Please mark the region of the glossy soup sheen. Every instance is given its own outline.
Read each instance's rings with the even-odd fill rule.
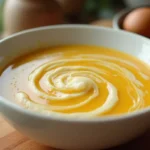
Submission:
[[[8,99],[12,100],[27,109],[48,115],[67,117],[97,117],[107,115],[112,115],[128,113],[150,106],[150,67],[139,60],[131,56],[117,51],[102,47],[77,45],[69,45],[67,46],[58,46],[40,50],[18,58],[8,65],[1,73],[0,80],[1,85],[0,87],[1,95]]]

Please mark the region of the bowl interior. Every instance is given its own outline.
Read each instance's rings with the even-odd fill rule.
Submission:
[[[127,53],[136,57],[140,59],[149,64],[150,64],[150,40],[140,36],[125,32],[121,31],[116,31],[112,29],[108,29],[104,28],[88,26],[78,25],[62,25],[60,26],[44,27],[30,30],[19,33],[12,36],[1,41],[0,44],[0,69],[1,69],[11,61],[20,55],[36,50],[38,48],[43,48],[52,46],[57,45],[80,44],[85,45],[91,45],[102,46],[111,48]],[[92,48],[91,51],[92,53]],[[1,96],[1,91],[0,94]]]

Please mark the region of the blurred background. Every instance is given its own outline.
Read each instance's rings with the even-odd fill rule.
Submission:
[[[0,0],[0,32],[3,33],[4,31],[4,36],[7,36],[14,33],[22,30],[36,27],[49,25],[54,24],[67,24],[72,23],[77,24],[75,23],[82,24],[89,24],[112,27],[112,20],[115,15],[122,10],[129,7],[135,7],[145,4],[143,5],[148,5],[150,4],[150,0]]]

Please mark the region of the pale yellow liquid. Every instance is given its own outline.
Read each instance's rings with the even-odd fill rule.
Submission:
[[[82,115],[82,113],[86,114],[100,107],[105,103],[109,93],[106,82],[99,82],[94,80],[95,76],[99,76],[101,77],[110,83],[116,88],[117,92],[118,99],[112,108],[99,114],[93,115],[94,116],[111,115],[127,113],[148,107],[150,106],[150,70],[148,66],[139,60],[126,54],[117,51],[102,47],[91,46],[73,45],[69,45],[67,46],[60,46],[52,47],[48,49],[36,51],[35,53],[30,53],[29,55],[23,56],[15,60],[10,64],[4,70],[1,74],[0,79],[1,86],[0,87],[1,95],[19,104],[28,109],[32,109],[24,102],[16,96],[19,93],[23,93],[32,104],[40,104],[44,107],[45,106],[52,106],[57,107],[64,106],[73,106],[81,103],[88,99],[94,92],[94,88],[92,87],[85,93],[76,97],[71,97],[65,100],[59,100],[63,93],[68,94],[76,94],[80,92],[85,92],[86,88],[80,89],[67,89],[63,90],[58,88],[54,89],[45,84],[46,77],[46,73],[52,70],[45,69],[45,72],[39,73],[39,77],[35,81],[36,88],[43,92],[56,98],[58,100],[49,99],[41,97],[30,85],[29,81],[32,73],[41,66],[46,63],[55,64],[54,61],[67,60],[75,60],[73,61],[64,61],[64,63],[58,63],[58,65],[53,67],[53,70],[63,67],[69,66],[71,70],[66,70],[55,75],[49,82],[55,87],[52,80],[54,80],[58,77],[63,74],[69,74],[63,77],[64,86],[74,78],[76,77],[83,77],[83,80],[86,76],[87,81],[94,81],[93,86],[94,82],[99,92],[98,95],[82,106],[70,109],[57,109],[43,108],[48,112],[56,112],[59,114],[76,114],[77,113]],[[116,66],[125,69],[133,74],[136,80],[132,84],[132,79],[128,80],[125,76],[123,70],[112,69]],[[95,68],[99,71],[100,69],[103,73],[94,72],[94,78],[91,70],[87,70],[90,68]],[[73,70],[71,69],[76,66],[81,66],[86,68],[78,68]],[[77,73],[73,74],[68,80],[70,74],[74,71]],[[101,66],[101,61],[105,63]],[[110,64],[114,65],[113,67],[109,66]],[[34,111],[41,111],[41,109]],[[141,94],[138,96],[139,92]]]

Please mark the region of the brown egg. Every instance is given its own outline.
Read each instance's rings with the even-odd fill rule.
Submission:
[[[59,24],[63,23],[64,19],[63,11],[60,5],[54,0],[44,0],[44,2],[43,4],[43,0],[7,0],[4,9],[4,35],[2,36],[7,36],[16,32],[21,31],[27,29],[43,26],[51,25],[55,24]]]
[[[144,7],[146,8],[138,8],[129,13],[126,17],[123,23],[123,29],[127,30],[128,31],[132,32],[148,37],[150,37],[150,8],[146,7],[148,8]]]

